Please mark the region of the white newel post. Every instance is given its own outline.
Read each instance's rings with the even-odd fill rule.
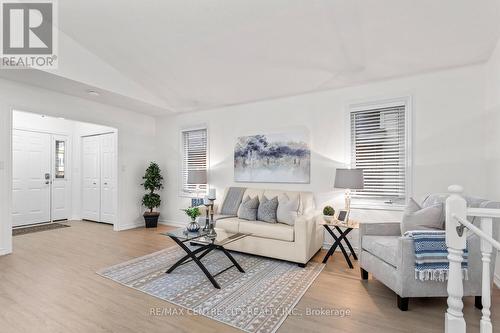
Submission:
[[[457,232],[457,228],[461,224],[452,216],[455,216],[466,219],[467,209],[467,205],[465,200],[461,195],[463,188],[457,185],[453,185],[448,187],[450,195],[446,201],[446,244],[448,248],[449,271],[447,288],[448,298],[447,302],[448,306],[447,312],[445,315],[445,333],[466,333],[466,324],[463,315],[463,303],[462,299],[463,295],[463,285],[461,264],[463,260],[463,251],[466,246],[466,234],[465,229],[461,237]]]
[[[492,333],[492,324],[490,319],[491,293],[490,269],[491,255],[493,248],[491,244],[487,241],[481,237],[482,269],[482,303],[483,307],[482,312],[482,317],[480,323],[480,333]],[[492,218],[483,217],[481,220],[481,230],[487,234],[491,236],[492,234]]]

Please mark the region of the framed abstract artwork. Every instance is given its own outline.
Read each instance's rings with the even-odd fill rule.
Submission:
[[[237,140],[234,151],[234,178],[236,182],[286,183],[310,183],[310,166],[311,154],[309,144],[309,138],[307,132],[298,132],[256,135],[239,137]]]

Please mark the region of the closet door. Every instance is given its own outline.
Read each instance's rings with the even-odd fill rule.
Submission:
[[[87,220],[100,221],[101,187],[101,181],[100,144],[101,140],[99,136],[82,137],[82,218]]]
[[[13,222],[13,226],[18,226],[46,222],[51,221],[50,212],[50,189],[51,171],[50,148],[51,138],[50,134],[18,130],[13,130],[13,207],[12,212]]]
[[[102,181],[101,190],[101,219],[100,221],[113,224],[115,222],[116,206],[115,198],[116,194],[116,154],[115,150],[116,144],[116,134],[114,133],[101,135],[101,177]]]

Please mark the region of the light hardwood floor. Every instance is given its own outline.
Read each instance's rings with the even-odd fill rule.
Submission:
[[[99,269],[175,245],[169,238],[158,234],[170,228],[162,226],[157,229],[137,229],[115,233],[110,226],[89,222],[71,222],[71,227],[14,237],[14,253],[0,258],[0,333],[21,332],[163,332],[240,332],[235,329],[201,316],[151,316],[151,308],[177,308],[168,303],[101,277],[94,273]],[[400,312],[396,306],[396,295],[376,280],[360,281],[358,267],[350,271],[340,255],[336,254],[295,307],[305,312],[307,307],[316,309],[349,308],[352,316],[342,318],[327,316],[289,316],[277,332],[443,332],[446,299],[411,299],[409,312]],[[473,299],[469,298],[465,300],[464,312],[468,323],[468,332],[477,332],[481,312],[473,307]],[[500,331],[500,292],[495,288],[492,309],[493,325]],[[323,250],[313,259],[320,261],[324,255]]]

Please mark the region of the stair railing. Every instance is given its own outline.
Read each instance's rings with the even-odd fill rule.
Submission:
[[[490,279],[490,271],[491,255],[494,247],[500,251],[500,242],[492,238],[493,232],[493,218],[500,218],[500,209],[480,208],[468,208],[466,201],[462,196],[463,188],[457,185],[453,185],[448,188],[450,195],[446,201],[446,242],[448,249],[449,270],[447,287],[448,297],[447,303],[448,307],[445,317],[445,333],[466,333],[466,323],[463,314],[463,277],[462,270],[463,252],[466,247],[467,232],[471,232],[477,234],[480,238],[481,244],[482,266],[482,317],[480,321],[480,333],[492,333],[492,326],[490,317],[491,297],[491,291],[492,283]],[[467,216],[480,217],[480,228],[474,225],[467,220]]]

